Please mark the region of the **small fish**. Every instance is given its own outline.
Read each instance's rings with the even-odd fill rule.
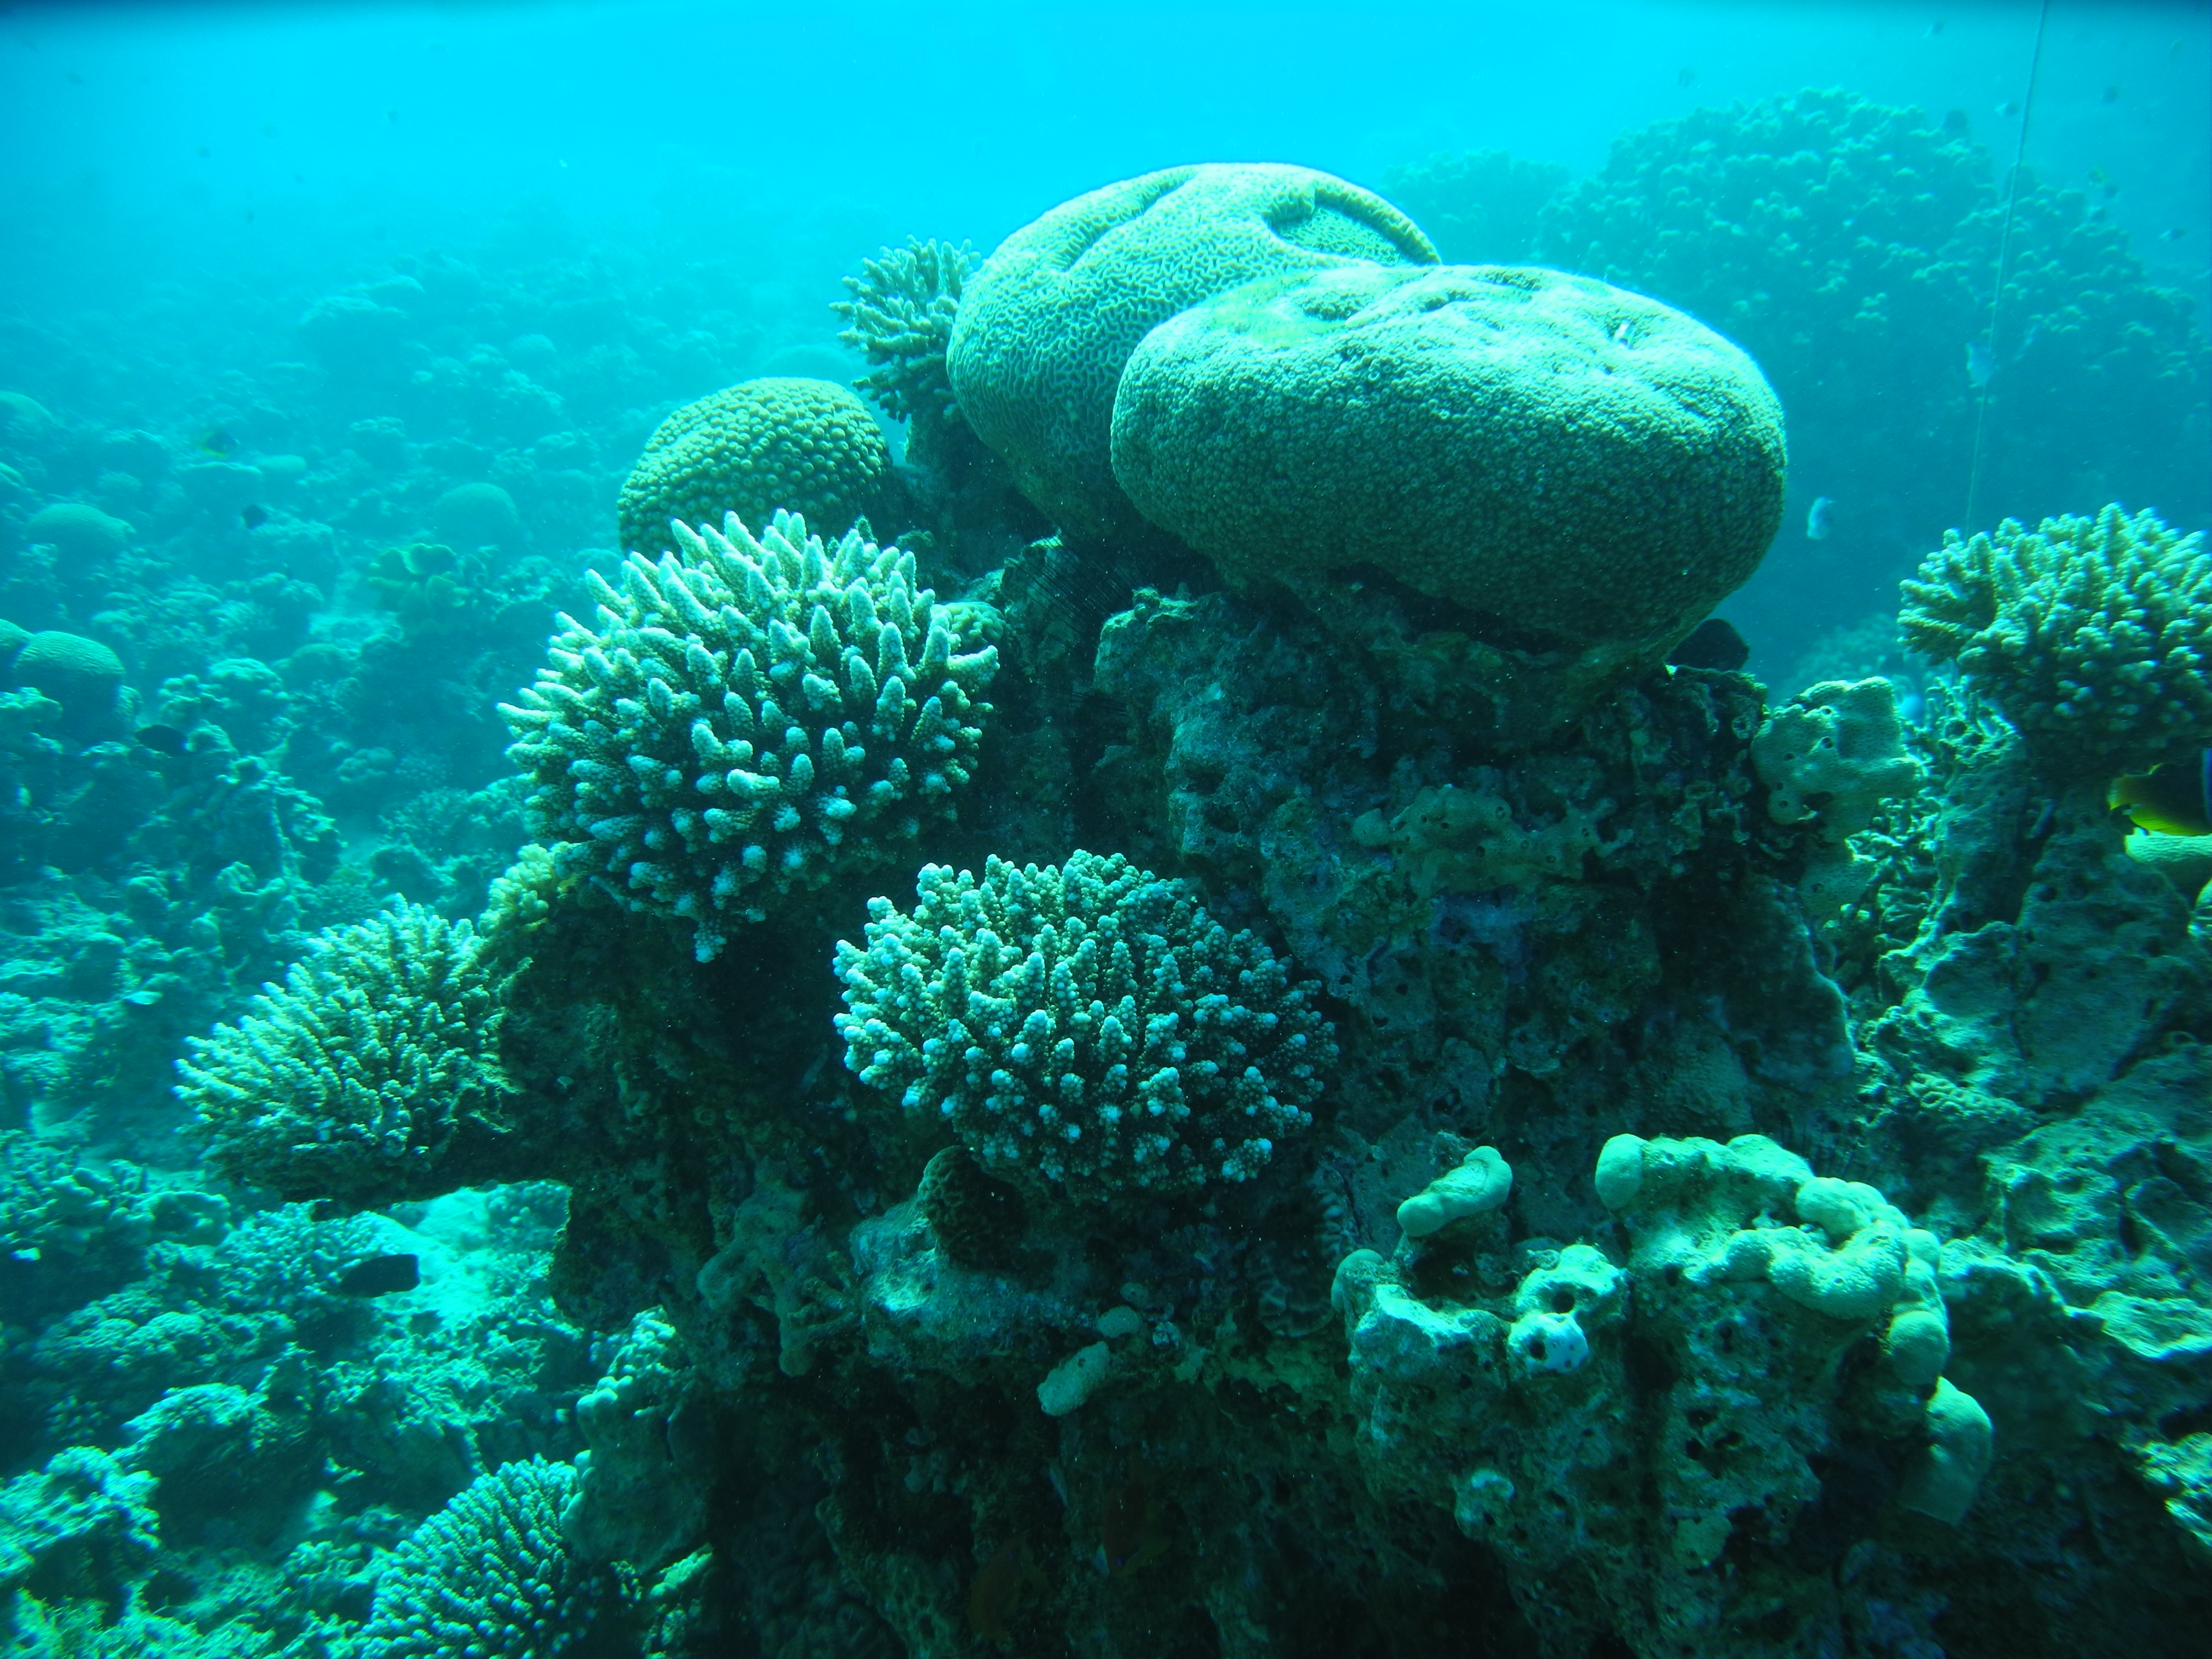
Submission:
[[[2119,186],[2101,167],[2091,167],[2088,176],[2090,180],[2107,199],[2118,196]]]
[[[421,1283],[418,1258],[413,1254],[392,1254],[366,1259],[345,1271],[336,1285],[340,1294],[365,1298],[410,1291]]]
[[[157,723],[138,727],[133,735],[139,743],[153,751],[171,757],[181,757],[186,750],[186,737],[185,732],[174,726]]]
[[[2102,94],[2100,101],[2106,105],[2114,104],[2120,100],[2122,94],[2122,88],[2116,83],[2106,87]]]
[[[2165,763],[2144,775],[2122,776],[2111,786],[2107,803],[2113,810],[2124,811],[2137,827],[2157,834],[2191,836],[2212,834],[2212,748],[2200,751],[2194,758]]]
[[[1981,340],[1969,341],[1966,347],[1966,370],[1970,386],[1978,390],[1987,386],[1993,377],[1996,368],[1995,357],[1986,344]]]
[[[1698,79],[1696,68],[1685,66],[1679,70],[1676,77],[1678,88],[1687,88],[1692,87]]]
[[[1808,512],[1805,531],[1808,538],[1815,541],[1825,541],[1833,534],[1833,514],[1836,504],[1833,498],[1822,495],[1814,500]]]
[[[2182,240],[2186,234],[2185,228],[2172,227],[2157,234],[2157,240],[2172,242]]]
[[[1154,1498],[1152,1477],[1146,1473],[1107,1492],[1102,1508],[1100,1524],[1101,1543],[1095,1560],[1105,1573],[1116,1578],[1131,1577],[1167,1550],[1160,1510]]]
[[[204,430],[195,441],[195,447],[205,454],[218,459],[227,459],[236,452],[238,446],[234,438],[223,427],[216,426]]]
[[[1730,672],[1741,669],[1748,659],[1749,647],[1738,629],[1724,619],[1716,617],[1704,620],[1676,646],[1667,659],[1674,666]]]
[[[1043,1573],[1030,1561],[1026,1547],[1011,1541],[997,1551],[979,1571],[971,1587],[968,1611],[970,1627],[977,1637],[1003,1646],[1012,1640],[1013,1621],[1026,1592],[1044,1587]]]
[[[257,529],[269,521],[270,515],[267,509],[254,504],[248,504],[240,511],[240,521],[244,528],[249,532]]]
[[[1934,38],[1944,31],[1946,25],[1945,20],[1939,18],[1931,23],[1926,31],[1923,38]]]
[[[2010,118],[2020,113],[2021,106],[2014,101],[2008,100],[1996,106],[1996,112],[2001,116]]]

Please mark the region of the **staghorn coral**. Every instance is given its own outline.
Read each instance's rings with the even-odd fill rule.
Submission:
[[[362,1201],[427,1195],[466,1183],[466,1171],[506,1131],[501,1103],[509,1089],[495,1058],[501,987],[484,964],[472,927],[413,905],[319,935],[308,958],[292,966],[283,987],[267,986],[242,1018],[189,1043],[191,1057],[179,1062],[179,1094],[193,1110],[214,1163],[234,1179],[295,1197],[331,1197]]]
[[[1956,663],[1969,683],[1990,698],[2022,735],[2039,765],[2057,774],[2106,776],[2154,763],[2170,752],[2212,742],[2212,568],[2202,532],[2181,536],[2148,510],[2130,516],[2116,503],[2091,518],[2068,515],[2045,520],[2033,533],[2012,519],[1967,539],[1954,530],[1903,586],[1899,627],[1907,647],[1928,657]]]
[[[573,1467],[535,1457],[480,1476],[404,1542],[378,1584],[371,1618],[352,1644],[352,1659],[426,1659],[460,1653],[483,1659],[546,1659],[582,1649],[620,1617],[627,1583],[617,1571],[591,1567],[571,1554],[562,1539],[560,1516],[577,1485]]]
[[[683,406],[661,422],[624,483],[617,507],[619,542],[625,550],[667,550],[672,521],[691,525],[719,523],[728,513],[757,525],[783,508],[802,514],[830,534],[841,534],[877,501],[890,469],[889,451],[872,415],[852,392],[831,381],[767,376],[747,381]]]
[[[1060,867],[1017,866],[992,856],[981,879],[932,864],[921,872],[913,915],[872,899],[866,951],[841,940],[836,957],[848,1012],[836,1017],[848,1067],[874,1086],[899,1091],[902,1110],[946,1124],[992,1172],[1024,1172],[1079,1203],[1103,1204],[1125,1191],[1186,1194],[1215,1180],[1248,1181],[1267,1165],[1277,1138],[1304,1128],[1335,1051],[1332,1030],[1272,951],[1248,932],[1231,936],[1182,889],[1127,862],[1076,851]]]
[[[509,752],[535,781],[529,816],[565,874],[585,869],[626,908],[679,917],[693,927],[702,961],[720,951],[727,922],[760,921],[776,902],[883,860],[890,842],[915,835],[925,818],[945,816],[973,769],[990,706],[980,700],[998,667],[995,647],[963,653],[956,616],[916,584],[913,554],[865,540],[856,529],[829,546],[798,515],[779,513],[757,539],[732,516],[723,532],[682,531],[685,556],[626,562],[620,592],[593,573],[588,579],[600,605],[596,629],[562,617],[550,664],[503,714],[518,738]]]
[[[1172,167],[1105,186],[1066,202],[1007,238],[967,283],[947,358],[955,394],[976,434],[1006,460],[1023,493],[1070,534],[1092,536],[1129,522],[1133,513],[1114,475],[1109,450],[1115,386],[1131,352],[1155,325],[1223,290],[1255,277],[1359,263],[1434,264],[1437,254],[1417,227],[1376,196],[1328,174],[1293,166],[1214,164]]]
[[[919,423],[943,421],[957,409],[945,359],[964,283],[980,262],[969,246],[910,238],[905,248],[884,248],[879,258],[863,261],[862,275],[842,279],[852,298],[832,306],[848,326],[838,335],[841,342],[865,355],[872,368],[856,381],[890,416]]]

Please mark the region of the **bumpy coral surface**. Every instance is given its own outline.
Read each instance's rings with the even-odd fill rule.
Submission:
[[[501,988],[482,962],[473,928],[412,905],[324,933],[280,987],[269,986],[240,1019],[189,1042],[191,1058],[179,1061],[179,1093],[195,1113],[214,1162],[235,1179],[294,1196],[389,1199],[437,1188],[449,1156],[497,1137],[504,1081],[495,1059]]]
[[[968,245],[911,239],[904,248],[885,248],[879,258],[863,261],[862,275],[842,279],[851,297],[833,307],[848,325],[838,338],[866,356],[871,369],[856,382],[890,416],[902,420],[941,419],[955,407],[946,356],[964,283],[979,262]]]
[[[1952,531],[1903,588],[1899,624],[1908,647],[1940,661],[1955,661],[1968,680],[1994,702],[2045,766],[2061,772],[2112,775],[2183,748],[2212,743],[2212,565],[2202,532],[2181,536],[2148,510],[2132,515],[2111,504],[2094,517],[2046,518],[2033,532],[2010,519],[1968,539]]]
[[[800,514],[832,535],[842,533],[875,502],[890,470],[889,450],[870,413],[854,392],[833,382],[801,378],[767,377],[746,381],[678,409],[659,426],[623,487],[617,515],[623,549],[651,552],[671,547],[670,524],[719,524],[732,512],[750,525],[763,523],[781,508]]]
[[[1369,565],[1427,595],[1576,643],[1673,641],[1755,568],[1779,522],[1784,457],[1780,406],[1748,357],[1686,316],[1606,284],[1547,271],[1494,266],[1411,270],[1363,265],[1257,282],[1229,291],[1154,328],[1132,354],[1114,401],[1114,472],[1144,514],[1208,554],[1241,586]]]
[[[757,539],[732,517],[723,532],[684,531],[684,556],[626,562],[619,591],[593,573],[587,580],[599,605],[596,628],[565,617],[537,684],[501,710],[519,738],[510,752],[533,777],[532,827],[568,871],[587,870],[626,907],[680,917],[693,927],[702,961],[719,952],[728,922],[759,921],[779,899],[819,887],[835,872],[867,869],[930,818],[945,816],[974,766],[989,706],[981,699],[998,666],[995,647],[963,652],[953,615],[916,582],[913,554],[865,540],[856,530],[829,546],[797,515],[780,513]]]
[[[1289,165],[1210,165],[1168,168],[1101,188],[1064,204],[1006,239],[968,283],[952,337],[948,366],[960,406],[981,438],[1006,460],[1024,495],[1071,533],[1097,533],[1131,517],[1109,460],[1115,388],[1131,351],[1154,325],[1226,289],[1261,276],[1355,263],[1434,264],[1436,252],[1413,222],[1373,194],[1325,173]]]
[[[1248,1181],[1268,1164],[1277,1139],[1304,1127],[1335,1051],[1330,1029],[1273,951],[1248,933],[1232,936],[1183,890],[1127,862],[1076,852],[1060,866],[1021,868],[993,856],[982,877],[925,866],[911,915],[873,899],[866,950],[841,941],[837,957],[848,1012],[837,1017],[849,1066],[866,1082],[897,1092],[904,1111],[942,1121],[993,1170],[1028,1172],[1076,1201],[1102,1203],[1122,1190],[1181,1194],[1214,1180]]]
[[[569,1465],[534,1458],[481,1476],[405,1541],[378,1584],[372,1617],[356,1641],[359,1659],[430,1659],[459,1653],[487,1659],[548,1659],[586,1647],[599,1621],[619,1606],[618,1579],[573,1559],[563,1541],[559,1517],[575,1487],[575,1472]]]

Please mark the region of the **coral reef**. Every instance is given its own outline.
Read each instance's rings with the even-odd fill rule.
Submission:
[[[836,956],[848,1012],[837,1018],[848,1066],[866,1083],[896,1094],[901,1110],[949,1127],[991,1172],[1029,1176],[1075,1203],[1108,1203],[1121,1190],[1176,1194],[1213,1181],[1249,1182],[1268,1164],[1277,1139],[1305,1128],[1334,1054],[1330,1029],[1271,951],[1247,932],[1233,937],[1186,892],[1121,859],[1074,852],[1060,866],[1020,868],[993,856],[980,881],[970,872],[925,866],[911,915],[873,899],[865,950],[841,940]]]
[[[323,934],[280,988],[270,987],[240,1021],[190,1042],[191,1057],[179,1063],[180,1096],[193,1110],[213,1163],[235,1178],[284,1194],[393,1200],[465,1185],[464,1171],[486,1159],[511,1127],[501,1098],[509,1090],[495,1060],[501,986],[488,969],[471,927],[412,907]]]
[[[1937,661],[1952,662],[2025,738],[2038,761],[2056,775],[2115,775],[2212,742],[2212,567],[2202,533],[2179,535],[2148,509],[2131,517],[2112,504],[2092,518],[2068,515],[2045,520],[2034,532],[2011,519],[1968,538],[1951,531],[1904,587],[1899,624],[1907,647]]]
[[[955,396],[975,433],[1006,462],[1023,493],[1067,533],[1087,538],[1127,526],[1133,516],[1114,476],[1109,448],[1116,386],[1128,356],[1151,328],[1248,279],[1354,263],[1434,264],[1436,252],[1412,222],[1372,194],[1325,173],[1286,165],[1208,165],[1169,168],[1103,187],[1062,204],[1006,239],[966,284],[947,358]]]
[[[660,424],[623,485],[617,514],[622,547],[651,553],[668,548],[671,522],[702,526],[721,524],[727,514],[750,524],[765,524],[775,512],[788,510],[811,520],[827,535],[842,535],[877,502],[889,472],[890,454],[872,416],[854,393],[831,382],[770,376],[745,382],[680,408]]]
[[[687,561],[666,555],[657,567],[635,555],[622,567],[623,590],[590,578],[600,609],[596,629],[566,618],[537,684],[501,710],[518,736],[512,753],[536,782],[530,805],[533,828],[567,871],[585,870],[624,906],[681,918],[692,927],[702,961],[720,951],[727,922],[758,921],[787,896],[815,890],[835,873],[876,867],[927,817],[945,815],[969,779],[990,706],[981,699],[998,666],[995,647],[974,647],[981,617],[941,606],[916,580],[913,555],[848,533],[829,546],[796,515],[779,513],[757,539],[733,517],[723,532],[683,532]]]
[[[1571,170],[1556,163],[1534,161],[1500,149],[1460,153],[1438,152],[1415,162],[1387,168],[1381,180],[1383,193],[1421,225],[1449,264],[1534,264],[1542,209],[1570,182]]]
[[[1114,473],[1142,514],[1212,556],[1234,584],[1284,581],[1328,609],[1332,573],[1366,569],[1523,632],[1643,652],[1671,646],[1755,568],[1779,522],[1784,459],[1780,408],[1748,358],[1692,320],[1634,295],[1558,273],[1487,268],[1393,269],[1365,264],[1253,283],[1223,293],[1156,326],[1130,356],[1113,401]],[[1364,416],[1347,428],[1340,411],[1351,404]]]

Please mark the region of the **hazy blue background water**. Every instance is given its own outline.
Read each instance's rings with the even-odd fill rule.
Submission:
[[[1441,149],[1498,148],[1588,173],[1620,133],[1705,106],[1838,85],[1878,101],[1963,112],[2002,168],[2014,153],[2039,8],[2034,5],[1475,4],[1386,9],[1282,6],[1016,6],[782,8],[673,3],[414,6],[9,7],[0,17],[0,312],[76,333],[72,365],[0,378],[61,403],[113,401],[87,341],[111,341],[115,366],[131,360],[136,406],[77,414],[156,423],[216,374],[297,354],[288,332],[315,296],[387,270],[392,257],[440,247],[485,266],[594,253],[718,269],[700,303],[758,330],[752,373],[781,344],[829,340],[838,276],[878,245],[913,234],[970,240],[981,249],[1068,195],[1158,166],[1198,159],[1294,160],[1375,185],[1387,168]],[[2206,301],[2212,232],[2212,9],[2058,3],[2052,5],[2027,159],[2045,184],[2116,183],[2109,209],[2155,277]],[[1786,604],[1790,536],[1759,584]],[[1793,499],[1836,487],[1799,477]]]

